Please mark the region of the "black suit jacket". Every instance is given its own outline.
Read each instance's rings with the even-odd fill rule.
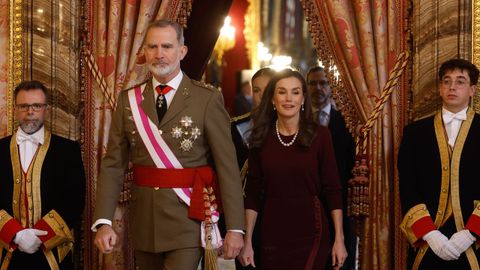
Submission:
[[[70,229],[75,228],[79,229],[82,213],[84,208],[85,196],[85,178],[84,169],[81,157],[80,145],[76,142],[54,135],[52,135],[50,144],[42,167],[40,188],[41,190],[41,216],[44,216],[53,209],[57,211],[67,224]],[[0,209],[4,209],[13,217],[12,202],[14,181],[10,151],[10,142],[11,136],[0,139]],[[20,251],[18,249],[13,252],[12,259],[8,269],[50,269],[43,253],[41,250],[31,255]],[[60,270],[73,269],[72,255],[71,251],[60,265]],[[81,239],[76,239],[77,242]]]
[[[343,204],[346,209],[346,192],[348,181],[352,176],[352,169],[354,165],[355,154],[354,149],[354,142],[352,137],[346,126],[346,124],[340,112],[332,108],[331,107],[329,125],[328,127],[331,133],[337,165],[343,190],[342,194],[343,196]]]

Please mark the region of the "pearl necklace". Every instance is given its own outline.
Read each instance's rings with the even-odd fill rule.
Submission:
[[[276,122],[276,134],[279,141],[283,146],[288,147],[292,145],[294,144],[292,143],[294,143],[296,139],[298,134],[298,129],[297,131],[294,135],[293,139],[288,143],[284,142],[281,137],[278,129],[278,119]]]

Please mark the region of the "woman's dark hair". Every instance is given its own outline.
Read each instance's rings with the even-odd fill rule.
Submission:
[[[271,68],[267,67],[265,67],[260,69],[255,72],[251,79],[251,83],[252,82],[257,78],[262,76],[266,76],[270,78],[275,75],[275,70]]]
[[[297,140],[298,144],[304,147],[309,147],[314,137],[316,125],[313,120],[310,94],[309,94],[305,80],[297,70],[285,69],[274,74],[267,86],[260,104],[256,110],[252,112],[252,116],[254,125],[249,140],[250,148],[260,148],[265,141],[267,136],[274,126],[277,119],[276,111],[273,108],[272,99],[274,95],[277,82],[283,79],[293,77],[298,79],[302,85],[302,90],[304,97],[304,110],[300,110],[299,129]]]

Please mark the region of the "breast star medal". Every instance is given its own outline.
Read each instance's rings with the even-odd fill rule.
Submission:
[[[173,138],[180,140],[180,149],[185,152],[189,152],[193,147],[194,142],[200,135],[201,137],[201,132],[199,128],[193,125],[193,119],[189,116],[183,116],[180,120],[180,126],[176,126],[172,128],[171,134]]]

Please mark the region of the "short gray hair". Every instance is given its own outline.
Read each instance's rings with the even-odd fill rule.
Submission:
[[[165,28],[170,26],[171,27],[175,30],[177,35],[177,39],[180,45],[184,45],[184,41],[183,28],[180,24],[175,21],[164,19],[159,19],[161,20],[156,20],[151,22],[148,26],[146,33],[148,33],[149,30],[153,28]]]

